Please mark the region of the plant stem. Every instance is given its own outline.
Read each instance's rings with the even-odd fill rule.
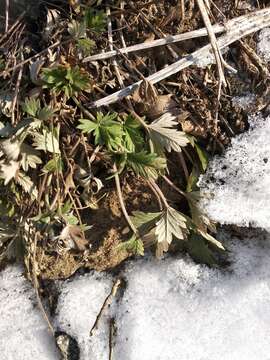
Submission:
[[[121,189],[120,180],[118,173],[118,170],[116,164],[114,164],[113,167],[115,181],[116,187],[117,192],[121,208],[124,216],[129,226],[136,236],[137,234],[138,236],[138,232],[135,226],[131,220],[130,216],[129,216],[127,211],[125,205]]]
[[[150,181],[149,179],[149,182],[153,187],[156,191],[162,201],[165,208],[166,210],[169,206],[169,205],[166,198],[163,193],[159,186],[157,185],[155,181],[151,179]]]

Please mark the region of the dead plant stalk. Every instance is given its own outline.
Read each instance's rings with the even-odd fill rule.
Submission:
[[[236,41],[250,34],[270,25],[270,8],[265,8],[228,21],[225,26],[227,30],[225,34],[217,39],[219,49],[225,48]],[[175,62],[163,69],[147,77],[147,80],[153,84],[157,83],[170,76],[192,65],[196,64],[201,60],[209,56],[212,46],[208,44],[192,53]],[[90,106],[93,108],[98,108],[102,106],[107,106],[118,101],[134,92],[134,90],[142,83],[142,79],[114,93],[94,102]]]
[[[112,286],[110,294],[107,296],[102,306],[90,331],[90,337],[94,334],[94,330],[98,328],[99,323],[103,313],[112,302],[113,298],[116,296],[117,292],[120,287],[122,282],[121,279],[117,279]]]

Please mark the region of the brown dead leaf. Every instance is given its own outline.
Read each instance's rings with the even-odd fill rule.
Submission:
[[[70,164],[69,166],[69,172],[65,180],[65,195],[69,193],[71,189],[77,188],[76,187],[74,183],[73,177],[74,171],[73,167]]]
[[[144,41],[144,43],[153,42],[151,41],[155,40],[155,35],[156,34],[152,33],[149,35],[148,36]]]
[[[157,91],[152,83],[144,79],[138,88],[137,88],[132,96],[133,100],[137,103],[142,103],[146,105],[144,106],[150,106],[156,102],[158,95]]]
[[[179,109],[178,105],[174,99],[172,98],[173,94],[169,94],[165,95],[158,95],[153,99],[152,103],[143,101],[138,102],[136,108],[139,113],[142,113],[151,119],[155,119],[163,115],[164,113],[169,112],[175,115],[178,115],[179,111]]]
[[[63,229],[59,237],[59,240],[63,241],[67,248],[72,249],[76,249],[80,251],[82,251],[86,250],[89,243],[85,238],[84,232],[81,230],[80,226],[76,225],[66,225]]]

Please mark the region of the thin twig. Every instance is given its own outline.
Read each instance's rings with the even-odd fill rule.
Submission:
[[[124,48],[128,47],[126,45],[125,39],[123,34],[123,30],[122,30],[124,26],[124,12],[125,2],[122,0],[120,2],[120,8],[122,11],[121,10],[120,21],[120,37],[122,44],[123,48]]]
[[[121,279],[117,279],[114,283],[111,289],[110,293],[106,298],[100,310],[92,327],[89,334],[90,338],[93,335],[94,331],[94,330],[98,329],[98,326],[103,313],[112,302],[113,298],[116,296],[117,292],[120,287],[122,283]]]
[[[111,14],[110,9],[108,6],[106,9],[107,18],[108,30],[108,37],[109,45],[111,52],[113,49],[113,44],[112,29]],[[123,88],[124,88],[124,83],[120,74],[118,65],[115,59],[113,59],[112,62],[113,66],[115,70],[116,76],[120,86]]]
[[[166,181],[169,186],[170,186],[177,192],[181,195],[185,197],[186,197],[186,196],[185,192],[178,188],[167,176],[163,175],[162,178]]]
[[[158,202],[160,211],[162,211],[162,204],[161,199],[158,193],[150,181],[148,181],[148,185],[151,190],[156,197]]]
[[[5,2],[6,6],[5,11],[5,32],[9,31],[8,30],[9,24],[9,0],[6,0]]]
[[[219,80],[225,87],[227,85],[223,69],[222,59],[221,61],[222,56],[220,52],[215,34],[213,30],[211,22],[205,5],[204,0],[197,0],[197,3],[203,19],[204,23],[206,27],[209,38],[215,58],[218,70]],[[219,98],[220,97],[220,93],[219,92],[218,97]]]
[[[14,70],[24,65],[40,56],[44,55],[45,54],[50,50],[60,45],[64,45],[64,44],[69,42],[73,39],[67,39],[67,40],[60,42],[62,41],[57,41],[53,44],[49,46],[45,49],[38,53],[28,58],[12,67],[6,69],[0,72],[0,75],[2,75]]]
[[[245,42],[243,41],[241,41],[239,42],[242,49],[247,55],[250,59],[250,60],[254,62],[262,76],[266,78],[269,78],[269,72],[267,67],[262,60],[259,55],[257,55],[255,51]]]
[[[73,96],[72,99],[79,108],[89,119],[94,120],[95,120],[95,117],[81,104],[75,96]]]
[[[16,124],[15,119],[15,108],[17,104],[17,101],[19,92],[20,84],[22,79],[23,69],[23,65],[22,65],[19,70],[19,71],[16,84],[14,96],[12,103],[11,109],[12,119],[11,117],[11,122],[13,126]],[[23,60],[23,51],[22,49],[20,50],[21,60]]]
[[[158,36],[160,37],[164,37],[166,35],[158,28],[153,26],[151,22],[148,19],[143,13],[144,12],[140,12],[139,14],[141,19],[143,20],[145,24],[147,24],[152,31]],[[174,50],[172,46],[167,44],[167,48],[174,59],[178,59],[179,57],[179,56],[175,50]],[[134,6],[133,5],[129,5],[134,9],[135,10]]]
[[[113,166],[113,167],[115,182],[120,205],[124,216],[127,222],[134,234],[138,235],[138,232],[130,217],[127,212],[124,201],[121,189],[120,180],[118,173],[118,170],[115,163]]]
[[[150,182],[151,184],[158,194],[163,203],[163,204],[166,209],[170,206],[169,205],[165,196],[164,195],[162,191],[159,187],[154,180],[149,180],[149,184]]]
[[[8,31],[3,34],[0,38],[0,44],[2,44],[2,42],[3,42],[5,38],[9,37],[10,39],[11,34],[16,27],[20,25],[20,23],[24,16],[26,12],[24,11],[17,19],[14,23],[8,30]]]
[[[178,153],[178,156],[182,166],[187,183],[188,182],[189,176],[189,174],[188,169],[186,164],[185,159],[182,152]]]
[[[185,0],[180,0],[181,17],[182,22],[185,18]]]
[[[53,336],[55,332],[53,327],[46,312],[41,300],[38,289],[39,286],[37,276],[36,257],[37,239],[39,234],[36,231],[34,238],[33,260],[33,272],[32,270],[33,276],[32,274],[33,278],[34,289],[36,294],[38,305],[41,311],[50,331]]]
[[[113,352],[114,340],[115,332],[116,332],[115,319],[113,318],[111,318],[109,322],[109,360],[113,360]]]
[[[222,85],[227,86],[223,68],[225,62],[223,59],[222,55],[218,46],[216,37],[208,14],[204,0],[197,0],[197,3],[202,17],[207,30],[210,42],[214,55],[215,58],[218,71],[218,89],[217,100],[215,115],[215,132],[217,135],[218,123],[218,114],[219,104],[221,96]]]

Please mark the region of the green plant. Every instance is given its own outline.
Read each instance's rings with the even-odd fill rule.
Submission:
[[[169,113],[148,125],[143,119],[139,121],[130,115],[125,118],[121,118],[115,113],[102,114],[98,112],[95,120],[81,119],[78,127],[84,134],[93,135],[95,144],[106,149],[115,168],[116,185],[124,213],[133,233],[128,241],[122,245],[126,250],[143,255],[143,238],[151,234],[156,244],[156,252],[159,257],[167,251],[173,239],[187,240],[189,235],[194,233],[199,235],[219,248],[223,249],[222,244],[208,233],[208,229],[214,232],[214,227],[208,218],[197,208],[197,199],[190,183],[190,190],[186,193],[179,191],[187,200],[189,204],[191,217],[183,214],[169,204],[156,182],[161,176],[165,175],[167,167],[167,153],[173,151],[179,152],[190,143],[195,147],[203,169],[205,168],[206,160],[205,156],[192,138],[188,138],[185,133],[176,129],[177,123]],[[119,187],[119,175],[126,170],[131,171],[137,176],[146,179],[155,190],[162,203],[162,212],[150,213],[137,212],[131,217],[127,214]]]
[[[77,66],[74,67],[59,65],[52,68],[44,68],[42,71],[42,79],[44,83],[43,87],[50,89],[57,94],[64,93],[67,98],[77,95],[81,91],[89,89],[90,83],[88,75],[82,69]]]
[[[90,8],[86,9],[80,21],[76,20],[72,20],[68,25],[68,31],[69,33],[76,43],[76,46],[78,50],[82,51],[83,55],[90,55],[95,45],[95,41],[91,38],[93,34],[97,34],[105,30],[106,20],[106,14],[102,11],[96,11]]]

